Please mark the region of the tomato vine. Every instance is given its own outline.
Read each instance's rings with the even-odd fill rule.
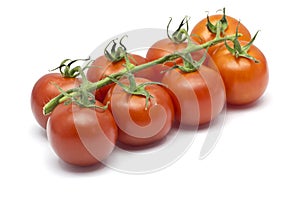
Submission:
[[[199,126],[210,122],[224,110],[225,103],[236,105],[243,105],[253,102],[263,94],[267,86],[268,80],[268,69],[266,59],[261,51],[252,44],[258,33],[257,31],[252,39],[250,33],[237,19],[225,15],[225,7],[222,15],[208,16],[197,23],[189,35],[189,17],[184,17],[172,35],[169,30],[172,18],[167,25],[167,36],[161,40],[155,42],[148,50],[145,58],[141,56],[129,53],[123,42],[125,35],[120,39],[116,38],[109,42],[104,49],[103,55],[94,60],[89,59],[64,59],[59,66],[51,71],[59,69],[60,73],[52,73],[40,78],[33,88],[31,101],[32,111],[39,124],[47,130],[47,134],[54,150],[63,160],[72,164],[83,166],[89,165],[105,159],[112,151],[117,141],[127,145],[140,146],[151,144],[160,140],[168,134],[175,123],[186,126]],[[87,62],[85,66],[74,65],[79,61]]]
[[[207,48],[215,44],[223,42],[228,40],[232,41],[236,38],[236,34],[232,35],[231,35],[220,38],[216,38],[211,41],[205,43],[200,45],[194,44],[189,46],[185,49],[183,50],[179,53],[172,53],[170,54],[153,61],[143,64],[136,66],[130,71],[134,73],[158,64],[162,64],[168,61],[171,61],[177,58],[181,57],[180,54],[186,54]],[[51,113],[57,105],[65,101],[70,98],[70,96],[74,97],[80,95],[80,92],[78,88],[72,88],[74,89],[67,90],[65,93],[69,95],[61,94],[54,98],[49,101],[44,107],[44,114],[47,115]],[[126,74],[127,72],[126,68],[120,72],[113,74],[109,77],[107,77],[99,81],[94,83],[90,83],[85,87],[86,91],[90,92],[100,88],[113,82],[111,78],[118,79]],[[238,37],[242,35],[238,34]]]

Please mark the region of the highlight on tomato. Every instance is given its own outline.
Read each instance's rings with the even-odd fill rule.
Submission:
[[[257,33],[250,42],[244,41],[240,41],[237,39],[232,42],[229,41],[219,46],[216,50],[211,56],[219,70],[225,85],[226,91],[226,98],[228,103],[234,105],[243,105],[248,104],[254,102],[262,96],[266,89],[268,84],[269,77],[268,66],[267,61],[264,55],[256,46],[252,44],[257,34]]]
[[[78,166],[88,166],[96,164],[107,158],[114,149],[118,134],[118,130],[113,117],[109,110],[102,108],[104,105],[97,101],[94,107],[83,107],[74,102],[66,105],[64,103],[60,104],[55,108],[50,117],[47,126],[47,136],[52,148],[59,158],[70,164]]]
[[[188,42],[186,41],[188,38],[188,20],[189,20],[186,16],[181,22],[179,26],[176,31],[172,34],[170,36],[169,31],[169,26],[171,22],[172,18],[171,18],[167,27],[167,33],[168,37],[157,41],[149,48],[146,55],[146,59],[149,61],[155,61],[153,60],[159,59],[170,54],[172,54],[175,52],[179,52],[183,50],[188,46]],[[154,75],[154,77],[149,79],[155,81],[161,81],[163,76],[163,72],[167,70],[171,67],[177,64],[181,64],[183,62],[182,58],[178,58],[171,61],[164,62],[163,64],[158,64],[152,67]],[[193,52],[191,52],[191,55],[194,60],[198,61],[202,58],[205,53],[204,49],[201,50]],[[210,61],[208,57],[205,61],[205,64],[210,65]],[[185,25],[187,25],[186,29],[181,28]]]
[[[108,52],[107,47],[105,50],[105,54],[99,57],[93,62],[91,66],[87,71],[87,79],[92,82],[96,82],[105,78],[110,75],[120,72],[125,69],[124,65],[126,61],[125,60],[124,55],[126,51],[126,47],[122,43],[122,38],[120,42],[120,45],[117,49],[117,45],[115,41],[116,40],[112,40],[113,45],[111,51],[112,52]],[[108,91],[114,84],[109,84],[95,91],[95,95],[96,99],[102,103]],[[136,54],[131,54],[127,57],[133,65],[141,65],[149,61],[145,58]],[[149,78],[153,77],[153,70],[150,68],[143,70],[136,73],[137,77]]]
[[[75,62],[69,62],[72,60],[67,59],[62,62],[58,68],[60,69],[60,73],[50,73],[43,76],[36,82],[32,90],[31,95],[31,109],[34,116],[36,120],[41,127],[45,129],[49,115],[43,115],[43,108],[51,99],[55,97],[61,93],[58,88],[59,86],[62,90],[66,90],[71,89],[77,87],[81,84],[81,80],[77,78],[78,72],[70,69],[71,65]],[[65,67],[64,71],[61,69]]]
[[[167,71],[162,79],[162,83],[166,85],[172,97],[174,105],[175,113],[175,117],[178,122],[183,125],[193,126],[197,126],[202,125],[208,123],[215,118],[222,110],[226,101],[225,96],[225,89],[224,84],[220,75],[217,71],[211,68],[204,65],[201,65],[198,69],[190,72],[183,71],[179,68],[172,70]]]
[[[172,126],[174,115],[173,104],[171,98],[164,87],[158,83],[152,82],[150,80],[137,77],[133,78],[132,73],[128,79],[122,79],[113,87],[109,91],[105,99],[105,103],[109,102],[109,107],[119,128],[119,135],[118,139],[121,143],[132,146],[139,146],[152,144],[161,140],[168,134]]]
[[[33,114],[40,125],[46,129],[48,139],[53,150],[59,158],[67,163],[78,166],[88,166],[103,162],[113,151],[117,144],[144,147],[161,141],[178,125],[189,128],[209,123],[217,117],[224,108],[226,103],[233,105],[244,105],[257,101],[264,93],[267,87],[269,76],[267,61],[263,53],[253,43],[257,33],[252,38],[246,27],[233,18],[225,15],[225,8],[222,15],[208,16],[195,25],[191,34],[188,34],[188,17],[184,18],[176,31],[170,35],[169,30],[170,21],[167,28],[167,37],[154,43],[148,50],[145,58],[136,54],[128,53],[122,43],[123,37],[117,45],[116,40],[112,40],[105,49],[103,54],[83,68],[79,66],[71,68],[74,62],[86,59],[73,60],[65,59],[58,68],[61,73],[50,73],[40,78],[33,87],[31,97],[31,106]],[[112,45],[110,52],[107,49]]]
[[[237,25],[238,27],[238,32],[242,34],[242,35],[239,39],[239,40],[250,41],[251,39],[251,35],[248,29],[241,23],[236,19],[227,15],[225,15],[225,8],[223,8],[223,14],[218,14],[210,16],[207,15],[207,17],[199,21],[194,27],[191,32],[191,37],[195,42],[199,44],[203,44],[214,39],[217,35],[216,34],[217,32],[221,32],[220,33],[219,37],[223,37],[227,35],[231,35],[236,33]],[[208,51],[209,54],[212,54],[219,45],[220,44],[216,44],[216,45],[210,47]]]

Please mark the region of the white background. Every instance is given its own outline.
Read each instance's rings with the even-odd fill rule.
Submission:
[[[299,8],[293,0],[267,2],[259,0],[246,1],[213,1],[187,0],[176,3],[172,1],[94,1],[90,0],[80,1],[75,0],[65,1],[9,0],[0,2],[0,20],[1,96],[0,101],[1,105],[0,172],[0,199],[143,199],[293,199],[299,199],[300,162],[299,91],[299,76],[300,68],[298,60],[299,56]],[[255,43],[265,54],[268,60],[270,73],[270,83],[264,96],[256,105],[240,109],[228,109],[226,119],[221,138],[212,153],[202,161],[198,159],[205,132],[198,135],[191,148],[179,161],[165,169],[152,174],[135,175],[121,173],[105,167],[94,167],[83,169],[68,166],[59,160],[50,148],[45,133],[34,120],[30,107],[30,93],[35,81],[50,69],[55,67],[65,58],[83,58],[88,56],[99,44],[117,34],[139,28],[165,28],[170,16],[178,21],[187,14],[191,17],[190,23],[191,27],[206,15],[205,11],[212,13],[225,6],[227,10],[227,14],[241,20],[253,35],[257,30],[261,30]]]

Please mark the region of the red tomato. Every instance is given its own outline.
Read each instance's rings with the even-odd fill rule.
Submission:
[[[207,18],[205,18],[198,22],[195,26],[191,32],[191,36],[193,40],[197,43],[201,44],[205,43],[214,39],[216,35],[209,30],[206,25],[207,23]],[[251,35],[247,28],[241,23],[239,25],[239,21],[229,16],[226,16],[228,26],[224,33],[224,35],[221,34],[221,36],[227,35],[231,35],[236,33],[236,29],[238,25],[238,32],[242,34],[242,36],[238,39],[248,41],[252,40],[251,39]],[[217,14],[218,15],[213,15],[209,17],[210,22],[214,25],[223,17],[223,15]],[[212,54],[215,49],[217,48],[218,44],[217,45],[210,47],[208,51],[209,54]]]
[[[34,116],[37,121],[41,127],[46,128],[47,121],[49,117],[49,115],[45,116],[43,113],[43,109],[44,105],[50,101],[53,98],[60,94],[60,92],[54,84],[55,84],[64,90],[66,90],[79,86],[81,82],[80,79],[76,78],[65,78],[59,73],[52,73],[45,75],[38,80],[35,84],[32,90],[31,97],[31,108]]]
[[[117,62],[112,62],[107,59],[105,55],[99,57],[94,61],[92,65],[93,67],[89,68],[87,72],[87,79],[92,82],[96,82],[112,74],[119,72],[124,69],[125,59],[123,59]],[[110,84],[98,89],[95,93],[95,98],[101,102],[103,102],[104,99],[108,91],[114,84]],[[129,57],[130,62],[135,65],[138,65],[143,64],[147,62],[147,60],[139,55],[131,54]],[[151,68],[149,68],[135,73],[135,76],[147,78],[148,77],[152,77],[152,73],[153,73]]]
[[[247,104],[253,102],[259,98],[264,92],[267,86],[269,77],[268,73],[267,60],[263,54],[256,46],[252,45],[247,53],[257,59],[260,63],[256,63],[252,60],[242,57],[237,58],[229,52],[224,44],[218,48],[212,56],[212,58],[219,70],[224,82],[226,89],[227,102],[230,104],[239,105]],[[240,41],[241,46],[245,46],[248,42],[244,41]],[[229,46],[233,46],[232,42],[228,42]]]
[[[167,55],[171,53],[185,49],[187,45],[187,43],[176,43],[169,39],[170,38],[167,38],[160,40],[153,44],[149,49],[147,53],[146,58],[150,61],[152,61]],[[163,64],[170,66],[172,67],[174,64],[174,62],[168,62]],[[181,63],[182,61],[182,59],[176,59],[175,62],[177,63]]]
[[[159,85],[147,85],[145,88],[152,97],[149,100],[147,107],[146,106],[146,100],[145,96],[137,95],[132,95],[125,92],[119,85],[116,85],[110,89],[105,99],[105,103],[109,101],[109,109],[111,110],[119,129],[119,141],[127,145],[140,146],[154,143],[164,138],[170,130],[171,128],[174,117],[174,113],[172,99],[164,88]],[[149,82],[149,80],[141,78],[136,78],[137,85],[142,83]],[[128,85],[129,81],[127,79],[120,82]]]
[[[73,103],[68,105],[60,104],[55,108],[49,119],[47,127],[47,135],[51,145],[56,154],[64,161],[70,164],[81,166],[87,166],[99,163],[99,162],[108,157],[109,154],[113,151],[117,137],[117,127],[109,110],[103,110],[100,108],[95,109],[91,108],[80,107],[75,103]],[[98,101],[95,105],[102,106]]]
[[[198,71],[187,73],[183,72],[178,69],[168,71],[164,76],[162,80],[162,83],[167,85],[174,101],[175,115],[178,122],[184,125],[198,126],[199,125],[210,122],[213,119],[220,113],[223,108],[225,101],[225,88],[221,77],[219,73],[213,69],[202,65]]]
[[[167,38],[160,40],[155,43],[148,49],[146,57],[149,61],[152,61],[160,58],[173,53],[178,52],[186,48],[187,47],[187,43],[176,43],[169,39],[170,38]],[[154,71],[155,75],[156,76],[150,80],[158,81],[162,81],[161,80],[164,74],[160,72],[167,70],[170,67],[174,66],[174,63],[179,64],[183,62],[182,58],[178,58],[173,61],[165,62],[167,63],[157,65],[153,67],[152,67]],[[202,58],[204,54],[204,50],[193,52],[191,54],[193,59],[197,61],[198,61]],[[209,61],[210,60],[206,59],[204,64],[208,65]]]

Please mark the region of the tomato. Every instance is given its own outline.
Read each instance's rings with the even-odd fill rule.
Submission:
[[[64,90],[66,90],[79,86],[81,82],[80,79],[76,78],[65,78],[59,73],[51,73],[45,75],[38,80],[35,84],[32,90],[31,97],[31,108],[34,116],[37,121],[41,127],[46,128],[47,121],[49,117],[49,115],[45,116],[43,113],[43,106],[53,98],[60,94],[60,92],[55,85],[56,83],[56,85]]]
[[[146,57],[149,61],[152,61],[167,55],[171,53],[185,49],[187,45],[187,43],[176,43],[169,39],[170,38],[166,38],[161,40],[160,40],[155,43],[148,49]],[[168,66],[172,66],[174,65],[174,61],[170,61],[172,62],[163,63]],[[177,63],[181,63],[182,61],[182,59],[176,59],[175,62]]]
[[[202,44],[212,40],[215,38],[216,34],[212,33],[206,26],[207,22],[207,18],[205,18],[198,22],[194,27],[191,32],[191,36],[194,41],[199,44]],[[239,38],[240,40],[249,41],[251,40],[251,35],[247,28],[244,25],[234,18],[229,16],[226,16],[227,21],[228,25],[224,32],[224,35],[221,34],[221,36],[227,35],[231,35],[236,33],[236,29],[238,25],[238,32],[242,34],[243,35]],[[224,16],[219,14],[218,14],[216,15],[209,16],[209,18],[210,22],[214,25]],[[208,53],[212,54],[215,49],[217,48],[218,44],[209,48]]]
[[[88,69],[87,74],[87,79],[92,82],[96,82],[112,74],[119,72],[124,69],[125,59],[115,62],[111,62],[105,55],[99,57],[92,63],[92,67]],[[95,93],[95,98],[101,102],[103,102],[104,99],[108,91],[114,84],[110,84],[98,89]],[[137,65],[143,64],[147,62],[147,60],[139,55],[131,54],[130,56],[129,54],[129,59],[132,64]],[[140,71],[135,74],[136,76],[141,77],[147,78],[148,77],[152,77],[152,69],[149,68],[144,70]]]
[[[123,144],[135,146],[147,145],[159,141],[165,137],[171,129],[174,115],[172,100],[166,90],[161,85],[148,85],[144,88],[152,97],[149,98],[148,105],[146,105],[146,97],[141,95],[132,95],[125,92],[119,85],[116,85],[110,89],[105,99],[105,103],[109,101],[109,109],[111,110],[119,129],[119,136],[118,140]],[[141,78],[135,78],[137,85],[147,82],[149,82],[149,80]],[[129,81],[125,79],[120,82],[128,85]]]
[[[160,40],[155,43],[148,49],[146,57],[149,61],[152,61],[160,58],[173,53],[178,52],[186,48],[187,47],[187,43],[186,42],[180,43],[176,43],[169,39],[170,38],[167,38]],[[167,70],[170,67],[174,66],[175,63],[178,64],[183,62],[182,58],[178,58],[173,61],[171,61],[161,64],[155,65],[153,68],[155,74],[155,78],[150,79],[156,81],[161,81],[163,75],[164,74],[160,72]],[[204,54],[204,50],[193,52],[191,54],[193,59],[197,61],[198,61],[202,58]],[[207,58],[204,63],[208,65],[209,61]]]
[[[187,73],[182,71],[178,69],[168,71],[164,76],[162,80],[162,84],[166,84],[173,98],[174,102],[175,116],[177,120],[180,124],[191,126],[196,126],[210,122],[213,119],[220,113],[223,108],[225,101],[225,88],[221,77],[219,73],[215,70],[209,67],[203,65],[196,71]]]
[[[237,105],[242,105],[250,103],[256,101],[264,92],[267,86],[269,77],[268,72],[267,60],[264,55],[256,46],[252,45],[247,53],[257,59],[260,63],[255,63],[254,61],[247,58],[241,57],[237,58],[229,52],[224,44],[218,48],[212,56],[212,58],[217,66],[224,81],[226,89],[227,103]],[[240,41],[241,46],[245,46],[248,42],[244,41]],[[228,42],[229,46],[233,47],[232,42]]]
[[[47,126],[47,135],[51,145],[56,154],[64,161],[70,164],[81,166],[87,166],[99,163],[109,155],[114,149],[117,138],[117,127],[110,111],[99,108],[88,108],[79,106],[75,103],[68,104],[70,105],[59,104],[54,110],[49,119]],[[96,106],[102,106],[103,104],[96,102]]]

